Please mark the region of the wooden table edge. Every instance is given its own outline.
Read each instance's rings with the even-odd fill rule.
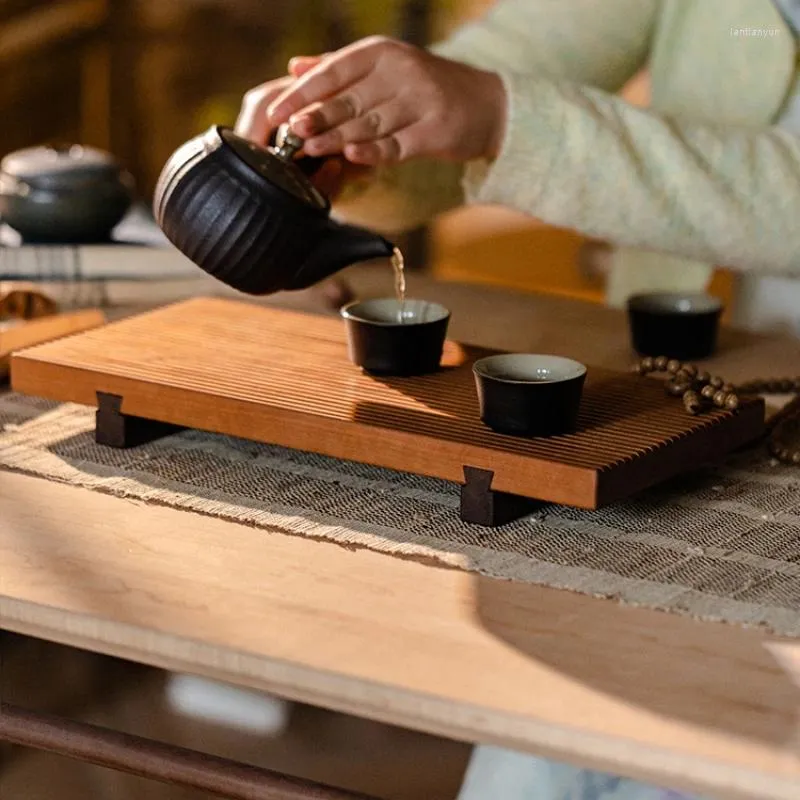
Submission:
[[[441,699],[421,693],[240,652],[229,651],[189,639],[120,623],[107,623],[99,617],[40,606],[0,595],[0,629],[44,640],[179,673],[189,673],[261,691],[287,699],[430,734],[473,743],[495,745],[657,783],[700,792],[725,792],[723,796],[734,800],[797,800],[798,783],[784,780],[763,773],[706,760],[692,764],[679,754],[623,739],[602,736],[476,706]],[[170,648],[181,653],[170,657],[130,646],[113,635],[112,628],[168,643]],[[370,690],[385,689],[385,702],[366,701],[363,690],[368,683]],[[52,614],[67,615],[69,631],[59,630],[57,623],[47,621]],[[312,690],[312,685],[328,687],[328,691]],[[406,707],[412,703],[419,707],[413,714]],[[288,670],[295,678],[282,677]],[[236,662],[235,671],[227,665]]]
[[[737,800],[797,800],[800,781],[756,769],[735,767],[709,757],[689,758],[668,748],[642,744],[627,738],[581,731],[578,725],[571,727],[430,694],[281,659],[257,655],[86,613],[19,599],[0,593],[0,629],[176,672],[196,674],[348,714],[471,743],[490,744],[565,761],[654,783]],[[419,564],[422,569],[441,572],[445,567]],[[90,495],[95,493],[81,487],[69,487],[71,491]],[[172,513],[191,516],[191,512],[169,508]],[[148,644],[139,648],[129,643],[137,639]],[[39,477],[18,475],[28,481],[43,481]],[[610,603],[609,614],[621,610]]]

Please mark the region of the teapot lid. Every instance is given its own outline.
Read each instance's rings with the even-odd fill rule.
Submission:
[[[302,147],[302,140],[285,130],[280,133],[275,147],[265,148],[251,142],[227,128],[221,128],[219,132],[222,139],[244,163],[264,178],[305,203],[319,209],[327,209],[329,204],[326,198],[316,188],[293,160],[294,153]]]
[[[54,146],[40,146],[22,149],[11,153],[4,157],[0,163],[0,171],[6,175],[32,185],[49,187],[72,184],[77,180],[114,177],[118,176],[120,169],[118,162],[109,154],[96,148],[74,144]]]

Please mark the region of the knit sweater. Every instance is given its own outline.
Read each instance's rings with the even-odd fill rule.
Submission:
[[[390,233],[424,223],[437,214],[464,203],[502,205],[620,247],[611,278],[611,302],[637,288],[702,288],[714,263],[745,271],[779,274],[800,273],[800,140],[774,124],[789,97],[795,74],[795,38],[772,3],[761,0],[730,0],[698,3],[685,0],[500,0],[487,14],[434,48],[439,54],[498,72],[506,86],[509,108],[503,147],[494,163],[474,162],[464,165],[419,160],[378,170],[369,180],[350,188],[334,209],[339,217]],[[614,94],[647,62],[651,73],[652,101],[650,109],[635,108]]]

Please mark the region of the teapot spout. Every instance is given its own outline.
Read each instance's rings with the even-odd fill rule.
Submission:
[[[334,274],[344,268],[356,263],[381,258],[387,258],[391,256],[395,248],[393,244],[377,234],[362,228],[328,220],[329,228],[326,236],[322,237],[319,244],[308,257],[297,275],[294,288],[299,289],[306,288]]]

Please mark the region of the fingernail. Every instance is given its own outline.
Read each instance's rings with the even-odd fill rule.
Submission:
[[[307,114],[302,115],[293,115],[289,120],[289,124],[293,131],[303,137],[308,137],[313,133],[315,128],[313,118]]]

